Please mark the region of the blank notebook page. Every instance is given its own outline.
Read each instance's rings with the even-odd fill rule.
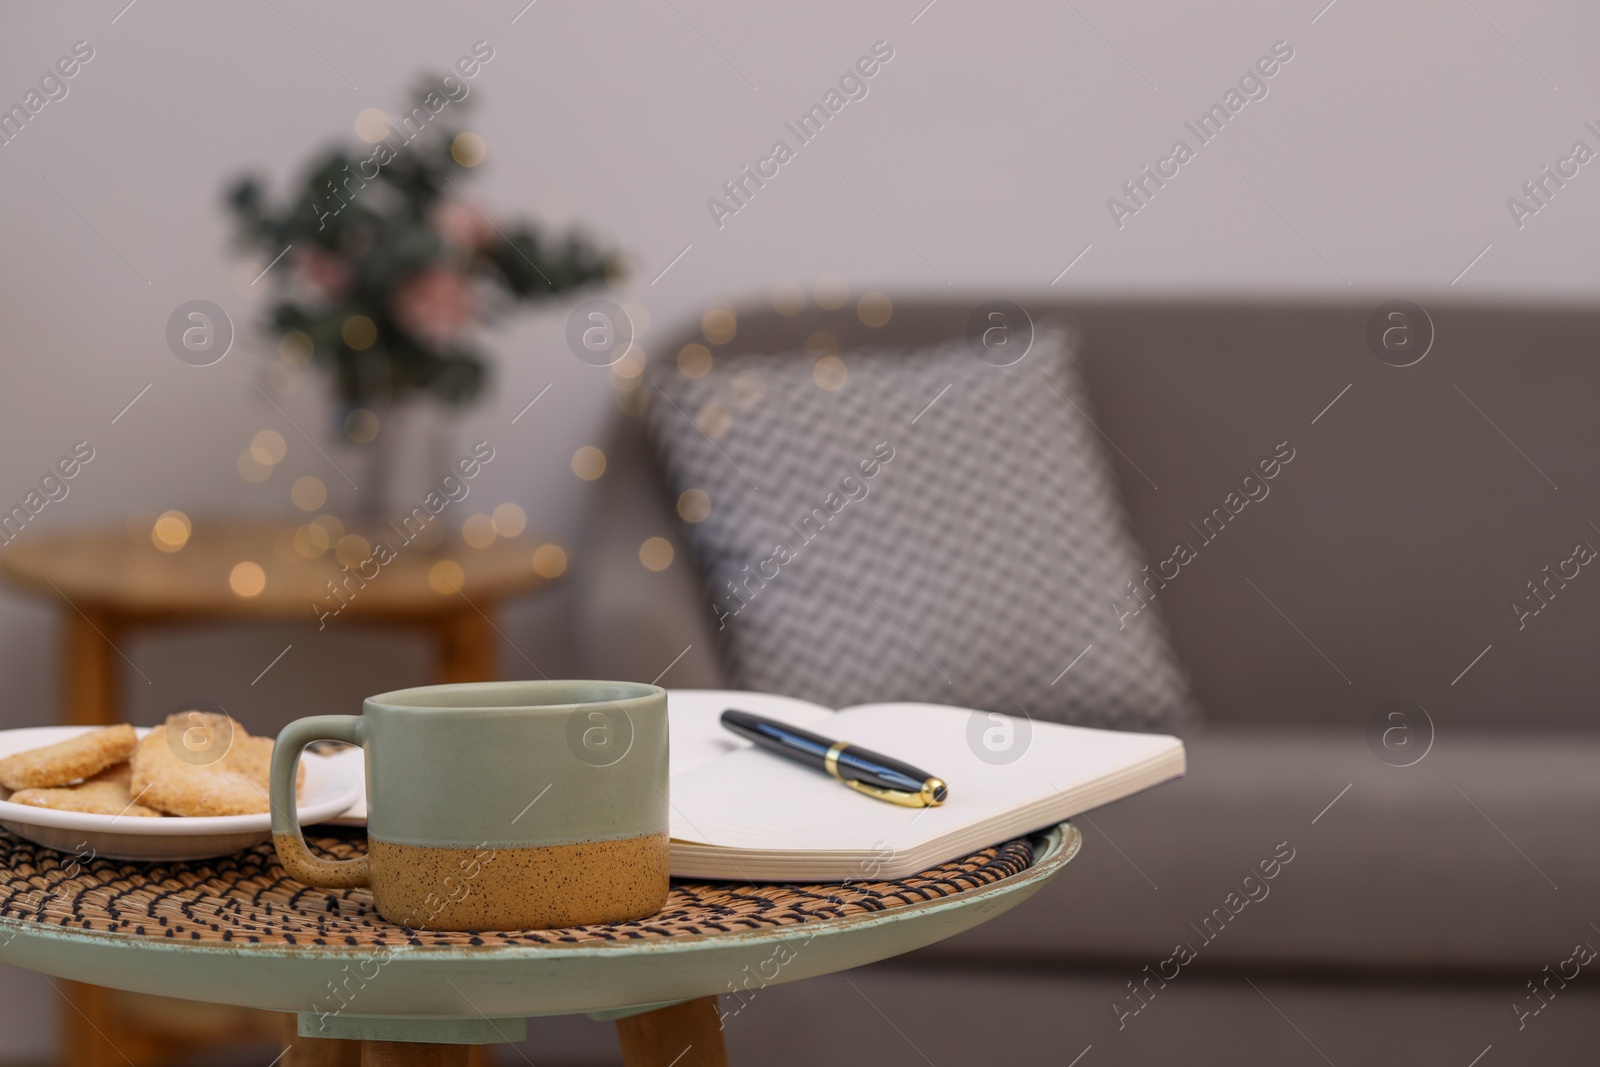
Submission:
[[[855,852],[912,849],[992,820],[1014,822],[1022,808],[1050,807],[1037,824],[1014,829],[1031,830],[1105,801],[1093,799],[1093,785],[1182,751],[1175,737],[1035,724],[1027,751],[1014,762],[998,766],[981,759],[968,742],[972,711],[928,704],[875,704],[846,709],[809,725],[816,732],[908,762],[949,784],[949,800],[939,808],[904,808],[859,794],[823,773],[750,746],[675,773],[671,782],[671,837],[731,849],[789,852]],[[982,752],[981,732],[991,722],[979,712],[976,748]]]
[[[751,743],[720,725],[720,714],[727,709],[743,710],[793,726],[826,732],[818,724],[836,714],[832,709],[810,702],[778,695],[743,691],[672,689],[667,692],[670,729],[670,774],[675,777],[686,771],[744,748],[751,747]]]

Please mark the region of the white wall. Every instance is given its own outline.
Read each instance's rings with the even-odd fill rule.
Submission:
[[[242,482],[233,463],[255,429],[284,426],[249,388],[270,352],[250,331],[259,304],[236,291],[220,188],[243,168],[291,176],[314,146],[351,135],[358,110],[397,107],[416,72],[440,71],[482,38],[496,55],[473,85],[490,154],[473,196],[503,213],[585,223],[632,254],[637,274],[615,299],[642,303],[654,325],[643,346],[714,299],[765,294],[775,283],[842,275],[854,289],[1042,289],[1086,249],[1056,290],[1361,291],[1388,297],[1444,289],[1488,247],[1455,289],[1543,298],[1588,296],[1600,274],[1591,243],[1600,219],[1600,165],[1588,166],[1519,230],[1505,200],[1580,139],[1600,151],[1600,95],[1591,53],[1600,15],[1591,5],[1480,0],[1177,3],[976,4],[959,0],[753,5],[716,0],[455,4],[216,4],[102,0],[91,6],[10,6],[0,18],[0,104],[11,105],[76,41],[88,40],[96,56],[12,143],[0,146],[0,501],[16,499],[72,442],[88,437],[99,457],[23,537],[34,541],[52,527],[121,520],[131,509],[178,507],[196,515],[284,510],[293,477],[331,472],[292,432],[288,461],[263,485]],[[505,443],[476,490],[482,502],[518,501],[539,528],[570,538],[584,495],[567,462],[613,405],[604,375],[567,354],[561,308],[520,316],[492,337],[500,386],[457,433]],[[186,696],[212,696],[250,718],[350,708],[361,693],[421,677],[413,652],[377,641],[305,633],[263,689],[246,683],[296,632],[278,628],[141,642],[129,651],[153,681],[132,694],[135,718],[152,719]],[[773,141],[879,39],[895,56],[825,130],[719,231],[705,201]],[[54,606],[0,594],[0,726],[49,721],[56,700]],[[1295,54],[1217,138],[1119,230],[1105,201],[1170,145],[1255,62],[1281,39]],[[187,367],[167,351],[162,328],[175,305],[198,296],[223,304],[241,330],[234,352],[212,368]],[[0,999],[0,1057],[43,1053],[52,994],[31,978]],[[564,654],[559,601],[516,615],[510,637],[559,667]],[[322,427],[314,380],[284,404],[302,427]],[[514,428],[509,421],[547,383],[553,390]],[[114,427],[110,421],[147,383],[153,387]]]

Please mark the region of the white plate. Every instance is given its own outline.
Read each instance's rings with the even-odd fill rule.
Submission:
[[[333,824],[347,826],[367,826],[365,752],[359,747],[328,742],[329,746],[339,745],[339,747],[324,750],[321,756],[341,774],[351,776],[359,784],[355,802],[340,814],[324,821]]]
[[[229,854],[271,837],[270,813],[211,817],[131,817],[69,812],[0,801],[0,826],[37,844],[79,856],[148,861],[192,860]],[[350,774],[348,765],[308,752],[301,757],[306,772],[298,808],[301,823],[306,826],[341,814],[364,796],[362,778]],[[63,726],[0,730],[0,758],[66,740],[95,727]],[[138,729],[141,738],[149,728]]]

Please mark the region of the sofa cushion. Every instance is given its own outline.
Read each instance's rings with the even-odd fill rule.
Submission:
[[[1600,888],[1600,740],[1595,734],[1445,730],[1418,764],[1398,768],[1381,761],[1369,750],[1359,729],[1212,728],[1189,742],[1189,777],[1078,818],[1085,840],[1083,852],[1029,905],[927,951],[935,955],[1159,965],[1186,943],[1200,966],[1275,963],[1304,968],[1390,967],[1410,971],[1509,969],[1532,978],[1567,959],[1580,940],[1600,946],[1591,904]]]
[[[1140,611],[1112,596],[1143,577],[1076,371],[1076,353],[1065,329],[1040,327],[1026,356],[1003,367],[980,360],[964,338],[920,349],[859,349],[813,359],[802,353],[721,355],[710,372],[692,379],[673,366],[655,374],[651,426],[676,492],[701,491],[710,513],[688,531],[726,644],[734,684],[839,706],[886,699],[937,702],[1117,728],[1175,729],[1193,716],[1188,687],[1153,608]]]
[[[749,1000],[725,994],[721,1005],[731,1062],[793,1067],[832,1063],[1046,1067],[1473,1067],[1593,1065],[1600,992],[1579,979],[1521,1029],[1511,1009],[1521,983],[1508,978],[1442,985],[1310,982],[1262,972],[1211,977],[1185,975],[1152,991],[1138,1015],[1118,1017],[1111,1008],[1133,998],[1126,985],[1136,974],[922,969],[893,960],[851,972],[759,989]]]

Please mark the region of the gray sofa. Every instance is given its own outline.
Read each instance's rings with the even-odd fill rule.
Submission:
[[[1292,443],[1296,462],[1157,596],[1206,715],[1189,740],[1189,777],[1081,818],[1085,851],[1041,897],[968,935],[849,976],[768,988],[728,1025],[735,1063],[1071,1063],[1386,1064],[1594,1063],[1600,1034],[1600,979],[1573,961],[1576,944],[1600,945],[1600,741],[1594,700],[1600,691],[1600,568],[1572,563],[1578,541],[1600,548],[1600,313],[1588,309],[1426,302],[1436,337],[1422,362],[1396,368],[1368,348],[1368,317],[1383,298],[1335,303],[1114,302],[1061,304],[1009,294],[1035,317],[1065,316],[1082,330],[1086,379],[1136,538],[1148,559],[1159,559],[1279,441]],[[637,419],[619,418],[601,500],[576,551],[578,652],[589,675],[711,687],[723,683],[705,596]],[[869,330],[850,308],[785,315],[744,309],[729,348],[795,352],[818,330],[852,344],[917,344],[961,334],[975,299],[896,300],[889,324]],[[676,544],[675,564],[658,574],[639,565],[638,545],[652,535]],[[1273,856],[1289,855],[1263,895],[1241,881]],[[1425,708],[1426,721],[1385,718],[1393,699]],[[659,359],[698,335],[652,342]]]

